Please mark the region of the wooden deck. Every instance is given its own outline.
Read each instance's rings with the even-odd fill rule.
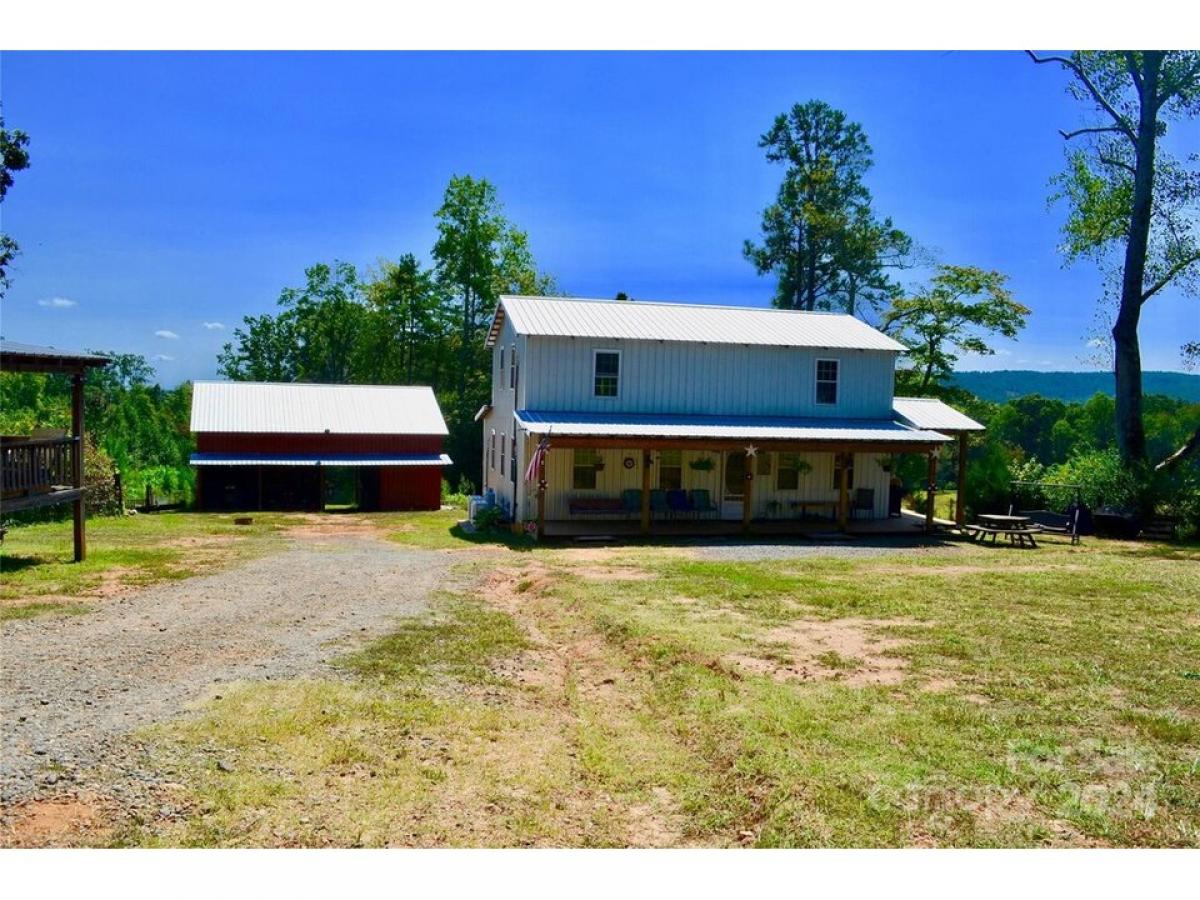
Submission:
[[[641,537],[638,520],[615,517],[611,519],[547,520],[544,533],[547,538],[611,538]],[[741,522],[712,519],[659,519],[652,523],[650,537],[703,537],[736,536],[744,534]],[[875,536],[898,535],[915,537],[923,533],[925,521],[924,515],[904,509],[900,517],[848,520],[846,533],[853,536]],[[751,525],[750,534],[757,536],[775,535],[779,536],[798,535],[803,536],[840,535],[837,524],[831,521],[797,520],[756,520]],[[953,527],[954,523],[943,520],[934,520],[939,528]]]

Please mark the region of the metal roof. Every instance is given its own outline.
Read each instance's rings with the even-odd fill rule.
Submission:
[[[940,400],[933,398],[906,398],[896,397],[893,402],[894,412],[901,420],[919,429],[928,429],[946,432],[981,431],[985,430],[984,426]]]
[[[0,355],[16,357],[47,358],[73,361],[88,365],[107,365],[109,361],[107,357],[94,353],[59,349],[52,346],[30,344],[5,340],[0,340]]]
[[[391,467],[441,466],[452,465],[452,459],[447,454],[317,454],[247,454],[225,453],[192,453],[190,459],[191,464],[197,466],[290,466],[311,467],[318,466]]]
[[[830,349],[853,349],[903,352],[906,347],[858,319],[845,314],[746,307],[636,301],[624,302],[553,297],[501,296],[487,341],[491,347],[506,316],[518,334],[605,339],[649,340]]]
[[[199,381],[194,383],[190,429],[194,432],[408,435],[446,435],[448,431],[432,390],[428,387],[327,384]]]
[[[651,438],[700,438],[734,440],[772,440],[940,443],[949,439],[936,431],[916,429],[901,422],[883,419],[835,419],[813,418],[654,414],[603,414],[520,410],[515,414],[519,424],[531,433],[565,436]]]

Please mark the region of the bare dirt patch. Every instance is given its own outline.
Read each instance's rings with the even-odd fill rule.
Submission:
[[[899,684],[905,676],[908,662],[893,652],[911,643],[907,640],[881,634],[880,629],[891,626],[917,624],[911,620],[895,619],[889,620],[846,618],[829,621],[801,620],[769,631],[760,637],[760,654],[733,654],[727,660],[744,671],[783,680],[835,680],[851,686]]]
[[[299,522],[286,528],[284,533],[289,536],[305,539],[338,538],[350,536],[384,538],[390,529],[383,528],[373,520],[359,516],[323,513],[314,513],[298,516]]]
[[[111,820],[114,810],[111,804],[95,796],[49,798],[22,803],[9,811],[0,827],[0,846],[15,848],[62,847],[95,842],[112,830]]]

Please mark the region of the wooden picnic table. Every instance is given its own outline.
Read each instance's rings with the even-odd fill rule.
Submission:
[[[1011,543],[1022,546],[1037,547],[1034,534],[1041,529],[1030,517],[1018,515],[979,514],[977,524],[965,526],[968,534],[981,542],[990,534],[993,544],[1001,534]]]

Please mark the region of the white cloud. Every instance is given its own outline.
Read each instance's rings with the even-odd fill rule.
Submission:
[[[175,357],[165,354],[158,354],[152,357],[153,361],[174,361]]]
[[[1098,337],[1088,340],[1086,343],[1088,347],[1097,348],[1101,348],[1107,345],[1108,341],[1103,338]]]
[[[1012,351],[1008,349],[1002,348],[997,348],[995,351],[995,355],[1000,356],[1012,356]]]
[[[179,335],[172,331],[164,329],[156,330],[155,334],[158,338],[173,340],[178,339]]]
[[[76,301],[62,297],[53,297],[51,298],[44,298],[37,301],[38,305],[43,307],[50,308],[62,309],[74,307],[77,305]]]
[[[208,330],[224,330],[225,327],[223,323],[219,322],[204,322],[203,327]]]

